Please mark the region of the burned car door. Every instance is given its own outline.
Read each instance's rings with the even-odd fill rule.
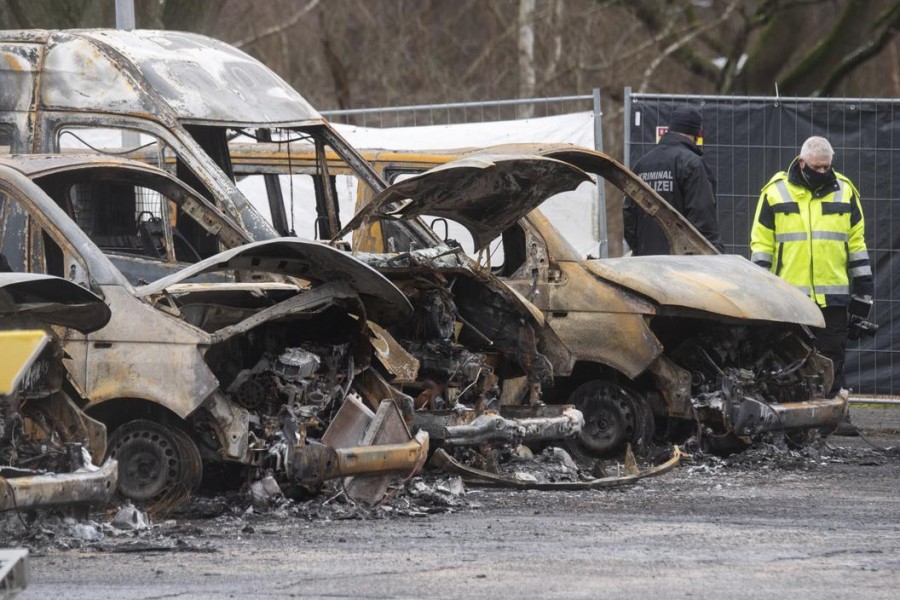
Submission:
[[[101,293],[111,307],[112,317],[105,328],[85,335],[70,329],[62,334],[69,357],[66,362],[73,382],[91,405],[122,397],[142,397],[171,406],[175,413],[185,416],[215,387],[215,381],[195,349],[199,339],[196,330],[169,317],[136,298],[128,281],[103,252],[57,203],[22,173],[7,167],[0,175],[0,180],[17,186],[10,194],[27,213],[26,271],[62,277]],[[184,371],[170,373],[166,365],[146,358],[144,351],[155,346],[168,347],[170,356],[180,364],[192,365],[196,373],[184,378],[177,376]],[[40,158],[23,159],[27,164]]]

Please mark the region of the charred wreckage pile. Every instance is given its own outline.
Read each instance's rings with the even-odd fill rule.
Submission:
[[[673,468],[681,454],[668,446],[693,434],[738,445],[787,434],[795,444],[839,421],[847,400],[821,397],[831,382],[830,363],[813,351],[807,327],[822,325],[817,307],[782,281],[736,256],[719,256],[688,223],[632,173],[602,153],[569,146],[515,146],[453,157],[392,186],[296,92],[258,61],[218,41],[184,33],[92,30],[3,32],[0,77],[12,151],[47,153],[0,157],[0,247],[10,271],[0,279],[0,329],[37,332],[46,348],[27,376],[15,379],[0,405],[3,466],[0,509],[106,502],[112,494],[164,512],[180,505],[201,487],[254,488],[266,497],[303,497],[336,480],[348,500],[377,505],[397,481],[409,481],[428,462],[473,484],[542,489],[591,489],[625,484]],[[658,221],[669,236],[673,257],[584,260],[537,209],[541,202],[600,176],[618,186]],[[299,141],[311,144],[318,242],[293,237],[279,180],[285,166],[269,155]],[[349,168],[368,195],[352,220],[342,225],[330,168]],[[475,258],[425,224],[424,216],[458,221],[473,235]],[[497,458],[526,459],[531,449],[563,470],[541,467],[542,478],[501,467]],[[271,215],[263,217],[238,184],[248,176],[262,175]],[[599,459],[621,459],[622,467],[608,477],[590,468]],[[504,246],[504,264],[492,265],[487,247],[496,241]],[[212,71],[221,74],[214,93],[197,93]],[[642,471],[634,458],[663,454]],[[99,79],[109,82],[107,95],[91,94]],[[564,446],[587,467],[572,470]],[[228,141],[250,140],[249,153]],[[200,58],[218,66],[198,72]],[[21,371],[37,356],[24,355]]]

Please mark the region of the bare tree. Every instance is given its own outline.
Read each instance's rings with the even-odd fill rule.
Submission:
[[[536,88],[536,75],[534,49],[535,41],[535,14],[536,0],[519,0],[518,38],[519,98],[533,98]],[[533,105],[527,105],[523,112],[523,118],[533,117]]]

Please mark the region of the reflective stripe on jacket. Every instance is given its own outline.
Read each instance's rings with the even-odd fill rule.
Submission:
[[[864,236],[864,221],[858,193],[848,178],[835,172],[836,183],[830,187],[813,193],[785,172],[780,172],[772,178],[762,190],[751,231],[751,261],[769,269],[808,295],[821,306],[849,305],[850,294],[872,295],[872,273]],[[790,170],[800,173],[795,161]]]

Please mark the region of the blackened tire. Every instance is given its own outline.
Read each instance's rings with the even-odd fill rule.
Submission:
[[[118,495],[141,505],[151,505],[165,499],[170,506],[178,504],[199,486],[202,476],[202,463],[196,443],[182,430],[146,420],[132,420],[117,428],[110,437],[107,454],[118,461]]]
[[[650,447],[654,429],[654,420],[649,406],[637,392],[606,380],[593,380],[582,385],[571,394],[570,400],[583,414],[585,422],[582,431],[566,441],[567,449],[575,456],[583,461],[618,456],[624,451],[627,444],[631,444],[633,452],[640,454]]]

